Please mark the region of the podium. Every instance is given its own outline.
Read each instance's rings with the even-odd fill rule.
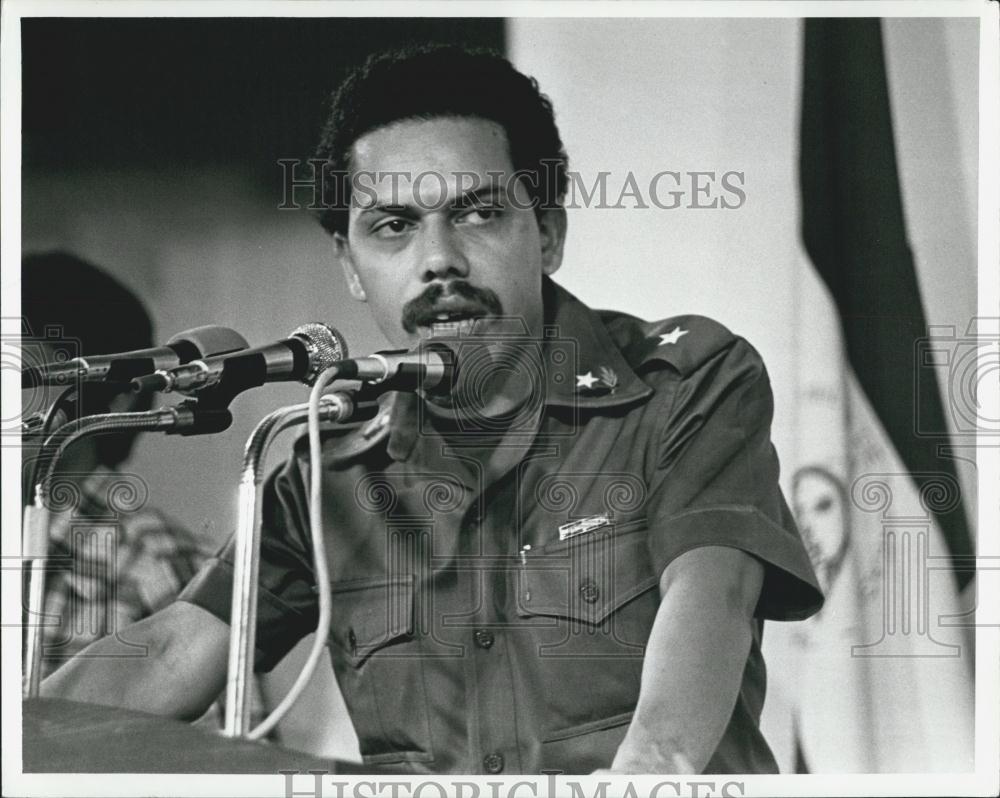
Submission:
[[[277,774],[281,771],[326,771],[330,773],[372,773],[380,770],[371,766],[323,759],[268,743],[226,737],[184,722],[141,712],[51,698],[36,698],[23,701],[23,773],[192,773],[215,774]]]

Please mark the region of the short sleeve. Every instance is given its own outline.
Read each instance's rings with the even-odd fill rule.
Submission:
[[[265,484],[261,501],[262,519],[255,668],[259,671],[269,671],[291,650],[300,639],[314,630],[319,616],[307,522],[307,503],[296,461],[293,457],[285,466],[272,474]],[[180,595],[178,599],[200,606],[225,622],[230,623],[235,539],[234,534],[213,558],[206,563]]]
[[[744,339],[738,339],[685,373],[671,375],[676,381],[669,410],[658,439],[656,474],[647,506],[650,529],[650,550],[658,573],[683,552],[702,546],[729,546],[746,551],[764,563],[766,573],[756,615],[767,619],[794,620],[807,617],[821,608],[823,600],[811,563],[778,484],[779,464],[770,436],[773,402],[769,379],[760,356]]]

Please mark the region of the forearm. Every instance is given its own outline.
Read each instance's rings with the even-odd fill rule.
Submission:
[[[717,580],[706,582],[707,571],[702,566],[713,557],[712,549],[688,552],[687,570],[679,569],[665,577],[663,596],[648,643],[642,673],[640,693],[633,719],[612,765],[612,770],[635,773],[698,773],[704,770],[723,736],[735,704],[752,639],[753,610],[763,577],[761,564],[739,551],[715,549],[713,569],[738,569],[726,587]]]
[[[219,639],[220,629],[192,629],[188,622],[194,613],[208,614],[180,602],[180,610],[176,604],[120,631],[120,638],[131,644],[127,649],[113,636],[105,637],[93,643],[42,682],[41,695],[142,711],[183,719],[194,719],[203,714],[224,687],[225,667],[225,637]],[[146,652],[137,656],[135,646],[145,646]],[[225,624],[213,618],[214,623],[227,630]]]

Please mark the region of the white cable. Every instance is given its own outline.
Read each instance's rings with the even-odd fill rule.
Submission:
[[[314,568],[319,600],[319,618],[313,644],[306,662],[289,691],[268,717],[246,735],[248,739],[259,739],[269,733],[295,703],[311,678],[327,644],[331,615],[331,600],[329,588],[329,579],[323,535],[322,514],[322,479],[321,446],[319,424],[319,406],[322,393],[329,383],[337,378],[340,370],[339,365],[335,364],[320,374],[310,392],[307,417],[310,460],[310,495],[309,516],[314,562]]]

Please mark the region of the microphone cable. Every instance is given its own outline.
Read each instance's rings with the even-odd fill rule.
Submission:
[[[326,560],[322,518],[322,474],[319,406],[323,390],[332,382],[340,377],[341,367],[339,363],[335,363],[320,374],[310,391],[307,420],[310,463],[309,508],[309,520],[314,562],[314,570],[318,591],[319,615],[314,641],[306,661],[288,692],[271,713],[259,724],[247,733],[247,739],[256,740],[265,737],[294,705],[312,677],[326,647],[332,614],[332,600],[329,587],[329,574]]]
[[[271,713],[259,724],[247,733],[247,739],[256,740],[266,736],[288,712],[301,695],[313,675],[327,645],[332,614],[332,605],[323,531],[322,506],[322,469],[319,409],[322,393],[329,384],[338,379],[358,379],[357,367],[359,362],[366,362],[370,359],[355,360],[341,360],[333,363],[318,375],[310,391],[307,419],[310,463],[309,506],[309,521],[314,562],[314,572],[318,589],[319,616],[314,640],[306,661],[288,692]],[[444,375],[437,379],[454,378],[454,353],[444,346],[446,355]],[[422,370],[415,375],[405,374],[408,379],[423,379],[427,374]],[[380,359],[385,366],[386,377],[392,376],[386,357]],[[383,381],[382,388],[388,387],[388,383]]]

